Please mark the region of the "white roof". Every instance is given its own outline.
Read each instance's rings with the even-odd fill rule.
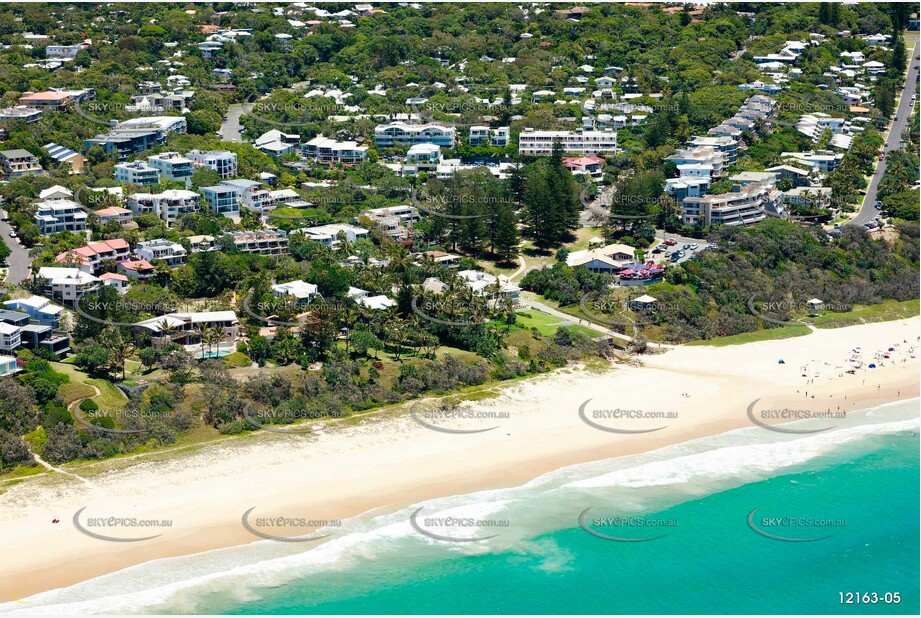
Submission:
[[[384,295],[376,295],[378,296],[365,297],[358,300],[358,303],[368,308],[376,310],[380,310],[395,306],[396,302]]]
[[[649,303],[655,302],[658,300],[652,296],[646,295],[645,294],[641,296],[633,300],[635,301],[632,302]]]
[[[80,283],[89,283],[99,281],[97,277],[82,271],[76,268],[48,267],[41,267],[38,273],[38,277],[51,280],[53,285],[64,284],[73,282]]]
[[[317,285],[305,282],[302,280],[297,280],[285,283],[272,285],[272,290],[283,294],[289,294],[300,300],[309,299],[317,294],[318,289]]]

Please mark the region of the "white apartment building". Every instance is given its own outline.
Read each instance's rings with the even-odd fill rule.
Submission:
[[[166,152],[148,157],[148,165],[160,171],[161,178],[173,181],[184,182],[195,172],[193,161],[183,156],[176,152]]]
[[[266,255],[283,255],[288,253],[288,239],[286,234],[283,230],[272,229],[268,230],[246,231],[232,232],[234,245],[243,253]]]
[[[45,294],[66,302],[72,303],[82,294],[97,287],[100,281],[98,278],[77,268],[55,267],[41,267],[35,277],[43,282]]]
[[[365,146],[360,146],[354,141],[337,141],[320,135],[307,142],[302,148],[304,155],[321,163],[351,165],[357,164],[366,160],[369,148]]]
[[[187,159],[191,160],[193,164],[211,169],[218,173],[222,179],[226,179],[231,178],[237,175],[237,154],[225,150],[221,151],[217,150],[207,151],[194,150],[189,152],[185,155]]]
[[[240,208],[237,190],[233,187],[220,185],[205,187],[199,187],[205,198],[208,207],[213,213],[235,218],[239,217],[240,213]]]
[[[74,45],[49,45],[45,47],[45,54],[46,58],[68,58],[72,59],[76,57],[77,53],[85,48],[83,44],[76,44]]]
[[[149,241],[140,242],[136,245],[135,252],[138,257],[151,263],[155,260],[163,260],[171,268],[179,266],[185,263],[187,255],[185,248],[181,245],[162,238]]]
[[[615,153],[617,149],[617,132],[612,130],[596,131],[577,130],[573,131],[545,131],[526,128],[519,135],[519,154],[537,156],[551,154],[555,142],[559,141],[565,153],[586,154],[594,154]]]
[[[72,200],[64,199],[49,199],[37,204],[37,209],[33,219],[41,234],[48,235],[66,231],[80,233],[86,230],[87,215],[81,206]]]
[[[114,176],[116,181],[141,186],[146,186],[160,183],[160,170],[142,161],[136,161],[128,163],[119,163],[114,166]]]
[[[239,204],[257,212],[262,213],[272,208],[271,197],[268,191],[262,188],[262,184],[256,181],[246,179],[223,180],[218,185],[233,189],[237,195],[237,199]]]
[[[176,190],[170,189],[158,194],[144,193],[136,193],[128,195],[126,205],[135,216],[148,213],[153,213],[170,226],[175,223],[180,216],[200,211],[200,197],[198,193],[187,190]]]
[[[402,122],[394,122],[384,125],[380,125],[375,128],[375,144],[382,147],[391,147],[399,143],[408,145],[419,144],[434,144],[450,148],[454,148],[456,137],[456,132],[455,128],[432,123],[415,125]]]
[[[768,215],[779,216],[783,213],[782,198],[784,194],[767,184],[755,183],[744,186],[737,192],[697,197],[687,197],[682,203],[682,220],[684,224],[691,225],[699,222],[704,225],[719,224],[728,226],[747,225],[753,224],[765,219]]]

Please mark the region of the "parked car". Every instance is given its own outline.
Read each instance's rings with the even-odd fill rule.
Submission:
[[[9,233],[9,237],[11,238],[15,238],[17,237],[17,233],[16,232],[11,230]]]
[[[695,251],[699,248],[699,244],[695,243],[693,243],[689,245],[689,249],[691,250],[695,250]]]
[[[677,245],[677,241],[673,238],[670,238],[665,240],[663,244],[667,245],[668,246],[673,246]]]

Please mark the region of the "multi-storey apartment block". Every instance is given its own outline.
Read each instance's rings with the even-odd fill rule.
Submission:
[[[169,225],[174,224],[180,216],[198,212],[200,208],[200,197],[198,193],[187,190],[174,190],[170,189],[158,194],[142,193],[129,194],[125,203],[135,216],[152,212]]]
[[[128,163],[119,163],[114,166],[114,172],[115,180],[119,182],[132,184],[140,186],[148,186],[160,183],[160,170],[149,165],[141,160]]]
[[[394,122],[384,125],[380,125],[375,128],[375,144],[382,147],[391,147],[399,143],[408,145],[419,144],[434,144],[452,149],[455,145],[456,133],[455,128],[432,123],[416,125],[399,122]]]
[[[206,151],[194,150],[185,154],[186,158],[192,161],[194,165],[206,167],[217,172],[222,179],[227,179],[237,175],[237,155],[229,151]]]
[[[612,130],[596,131],[577,130],[573,131],[545,131],[526,128],[519,136],[519,153],[525,155],[551,155],[554,143],[559,142],[566,153],[583,154],[602,154],[607,153],[614,154],[617,150],[617,132]]]

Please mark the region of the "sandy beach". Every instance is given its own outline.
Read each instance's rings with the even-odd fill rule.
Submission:
[[[331,520],[353,517],[376,507],[391,510],[428,499],[490,488],[515,486],[563,466],[641,452],[753,425],[746,411],[756,399],[756,409],[796,409],[841,414],[919,395],[919,318],[817,331],[804,337],[727,347],[683,346],[639,358],[643,367],[617,365],[604,372],[572,367],[503,387],[499,396],[463,405],[468,417],[448,420],[426,416],[427,402],[416,406],[416,416],[429,425],[458,430],[492,429],[475,433],[447,433],[428,428],[413,418],[404,404],[398,414],[372,414],[360,422],[328,422],[315,432],[288,435],[265,431],[196,448],[65,468],[71,475],[52,472],[0,485],[0,595],[0,602],[21,599],[150,560],[258,541],[240,522],[244,513],[255,506],[255,515]],[[92,538],[75,529],[73,515],[86,507],[78,519],[85,524],[92,517],[120,517],[171,521],[171,526],[87,528],[114,537],[161,536],[140,542],[112,542]],[[640,411],[646,418],[604,418],[603,410]],[[605,429],[639,431],[660,428],[646,433],[616,433]],[[603,428],[593,427],[580,416],[580,406],[591,421]],[[285,534],[303,535],[305,527]],[[839,418],[824,423],[848,422]]]

